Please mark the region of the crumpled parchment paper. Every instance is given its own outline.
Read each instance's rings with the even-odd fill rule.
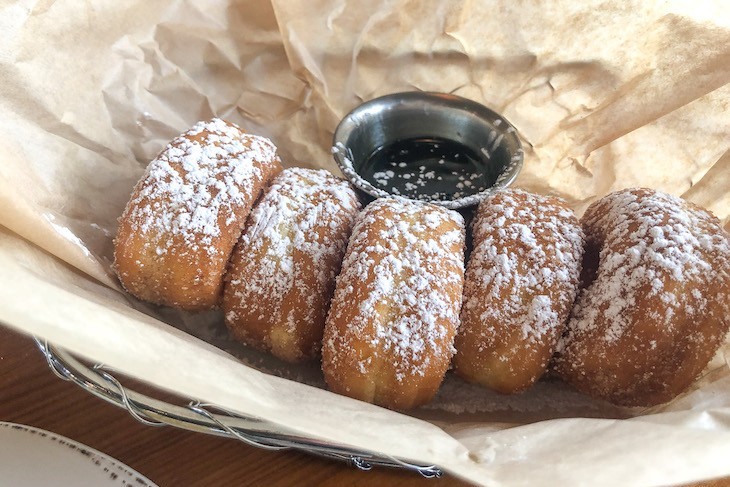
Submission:
[[[185,332],[201,328],[221,331],[215,315],[187,315],[144,305],[122,293],[110,268],[116,221],[145,166],[172,137],[201,119],[219,116],[275,140],[285,164],[336,169],[330,154],[331,136],[339,119],[361,102],[383,94],[409,90],[448,91],[483,103],[505,115],[518,130],[526,150],[524,169],[515,184],[532,191],[561,195],[580,213],[593,200],[615,189],[643,185],[682,196],[712,210],[729,227],[730,211],[730,12],[722,1],[473,2],[400,0],[365,2],[326,0],[116,2],[22,1],[0,5],[0,321],[157,386],[266,420],[297,434],[442,467],[463,478],[486,485],[667,485],[730,474],[730,345],[726,344],[691,391],[667,405],[643,411],[617,411],[601,405],[583,410],[564,403],[549,383],[537,394],[533,410],[514,404],[496,413],[434,408],[399,414],[260,371]],[[439,401],[475,401],[452,383],[444,388]]]

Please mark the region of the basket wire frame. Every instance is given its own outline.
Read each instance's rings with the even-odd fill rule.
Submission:
[[[300,436],[274,424],[251,417],[240,415],[219,406],[194,400],[189,401],[184,407],[155,399],[127,388],[112,374],[113,369],[103,364],[96,364],[89,367],[64,350],[54,346],[43,340],[35,338],[35,342],[44,356],[51,371],[61,379],[72,382],[94,395],[110,403],[127,410],[132,417],[145,425],[154,427],[171,426],[191,431],[236,439],[248,445],[269,450],[293,449],[323,457],[347,462],[360,470],[371,470],[373,466],[393,467],[417,472],[426,478],[442,477],[443,470],[435,465],[418,465],[387,455],[373,453]]]

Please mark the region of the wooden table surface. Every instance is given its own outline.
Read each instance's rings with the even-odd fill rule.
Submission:
[[[448,476],[437,479],[422,479],[415,473],[377,467],[366,473],[342,463],[326,460],[294,451],[272,452],[248,446],[234,440],[189,432],[171,427],[150,427],[137,422],[124,410],[98,399],[76,385],[61,380],[52,373],[31,338],[0,325],[0,420],[30,425],[62,435],[94,448],[126,464],[162,487],[173,486],[226,486],[230,485],[297,486],[356,486],[385,485],[414,486],[462,486],[467,484]],[[730,487],[730,479],[696,484],[705,487]]]

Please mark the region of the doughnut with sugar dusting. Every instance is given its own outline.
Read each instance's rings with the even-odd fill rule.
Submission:
[[[555,358],[555,369],[564,380],[585,393],[623,406],[651,406],[669,401],[689,387],[707,365],[724,339],[730,326],[730,237],[712,214],[679,198],[649,189],[630,189],[612,193],[593,203],[582,218],[587,240],[585,286],[580,292]]]
[[[279,174],[251,213],[245,230],[234,250],[225,280],[223,303],[226,324],[233,336],[245,343],[270,352],[292,363],[315,358],[320,351],[325,320],[334,289],[336,275],[339,271],[355,218],[361,207],[356,193],[348,183],[325,170],[290,168]]]
[[[241,233],[250,209],[268,182],[282,168],[275,147],[268,139],[244,133],[236,125],[217,119],[198,123],[187,132],[177,137],[149,164],[143,177],[137,184],[122,216],[114,243],[115,269],[125,289],[140,299],[158,304],[175,306],[187,310],[201,310],[217,306],[222,292],[224,273],[232,250]]]
[[[578,291],[584,236],[577,217],[559,198],[532,194],[519,190],[502,190],[487,197],[479,205],[472,224],[473,250],[467,263],[461,321],[455,344],[454,369],[459,376],[502,393],[515,393],[526,389],[543,375],[552,356]]]
[[[442,381],[453,353],[453,341],[458,325],[463,286],[464,220],[458,213],[431,204],[411,201],[396,196],[375,200],[359,215],[349,242],[341,273],[337,278],[335,295],[326,323],[323,341],[322,366],[327,384],[332,391],[393,409],[404,410],[426,403],[434,396]]]

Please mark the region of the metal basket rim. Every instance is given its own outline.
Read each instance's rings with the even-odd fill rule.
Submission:
[[[102,364],[86,365],[67,351],[39,338],[34,338],[51,371],[61,379],[74,383],[93,395],[127,411],[134,419],[148,426],[170,426],[190,431],[237,439],[251,446],[272,450],[293,449],[323,457],[347,462],[361,470],[369,470],[374,466],[392,467],[417,472],[426,478],[442,477],[443,471],[439,466],[418,464],[390,456],[326,442],[298,435],[278,425],[252,417],[237,414],[215,405],[191,399],[186,406],[179,406],[153,398],[124,386],[113,374],[114,370]]]

